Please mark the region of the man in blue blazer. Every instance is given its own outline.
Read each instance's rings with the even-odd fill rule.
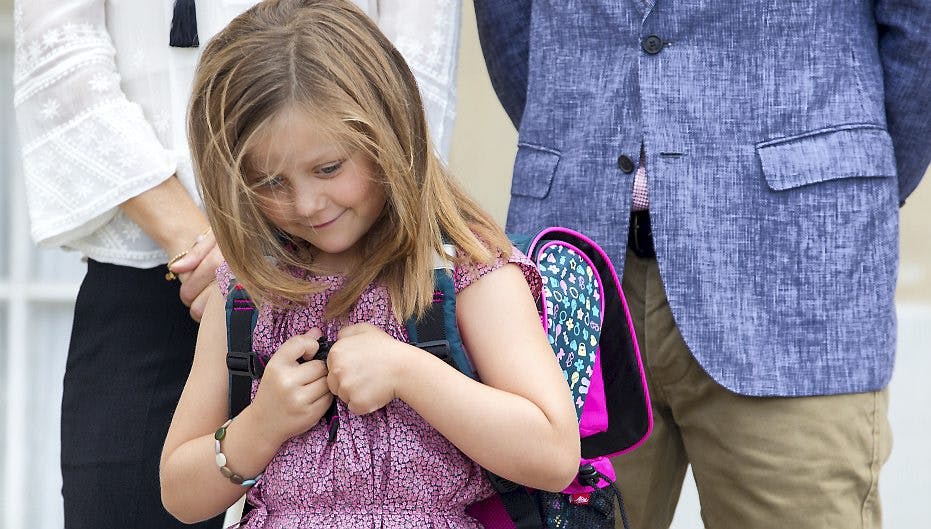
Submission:
[[[475,0],[480,36],[493,86],[519,133],[508,218],[508,230],[525,233],[550,224],[580,229],[601,244],[624,273],[624,283],[647,368],[656,424],[651,439],[634,453],[615,462],[636,528],[669,527],[687,464],[692,465],[708,527],[878,527],[881,523],[876,480],[890,449],[886,391],[895,353],[894,289],[896,281],[899,207],[919,182],[931,159],[931,3],[927,0],[732,0],[679,2],[668,0]]]

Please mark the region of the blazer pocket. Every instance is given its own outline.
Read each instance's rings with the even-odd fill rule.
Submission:
[[[541,146],[525,143],[519,143],[516,156],[511,188],[511,195],[542,199],[546,197],[549,193],[556,170],[561,157],[561,152]]]
[[[860,177],[896,177],[896,167],[891,136],[884,128],[875,125],[853,124],[816,130],[794,136],[769,140],[756,144],[756,150],[761,161],[764,178],[771,189],[779,191],[830,180]]]

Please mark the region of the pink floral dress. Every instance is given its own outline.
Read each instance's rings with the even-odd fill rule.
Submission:
[[[401,400],[394,400],[380,410],[362,416],[351,414],[343,402],[338,402],[339,427],[335,441],[329,444],[326,424],[322,421],[308,431],[285,442],[267,467],[262,478],[248,493],[250,503],[256,507],[246,516],[241,527],[252,529],[318,528],[357,529],[368,528],[479,529],[478,523],[464,512],[467,506],[494,493],[480,468]],[[343,325],[367,322],[377,326],[399,340],[407,340],[406,328],[393,317],[387,289],[375,284],[369,286],[345,322],[325,321],[323,315],[327,300],[344,282],[341,276],[318,277],[328,287],[325,291],[310,298],[305,306],[288,310],[277,310],[264,306],[260,308],[254,335],[254,348],[259,354],[270,355],[287,339],[317,326],[331,340]],[[479,265],[458,267],[453,274],[457,293],[482,276],[506,263],[503,258],[491,266]],[[541,280],[533,264],[515,249],[508,261],[520,265],[535,296],[539,295]],[[231,273],[225,262],[217,272],[219,286],[224,294],[230,289]],[[253,385],[253,397],[258,386]]]

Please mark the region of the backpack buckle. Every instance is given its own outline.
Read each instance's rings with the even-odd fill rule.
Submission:
[[[257,353],[253,351],[247,352],[229,351],[227,355],[226,361],[229,372],[234,375],[243,376],[247,376],[253,379],[260,379],[264,372],[264,365],[259,358]]]
[[[597,488],[603,476],[590,464],[587,464],[580,466],[577,476],[578,480],[582,485],[586,485],[590,487]]]
[[[461,372],[463,372],[463,366],[458,365],[452,354],[451,348],[448,340],[436,340],[432,341],[420,342],[414,344],[416,347],[426,351]]]
[[[450,345],[448,340],[435,340],[433,341],[419,342],[415,344],[416,347],[422,349],[439,358],[449,362],[448,358],[451,358],[451,352]]]

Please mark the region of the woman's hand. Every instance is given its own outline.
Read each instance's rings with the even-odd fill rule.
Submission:
[[[313,328],[306,333],[286,340],[267,363],[255,398],[250,406],[256,410],[256,415],[265,423],[263,431],[267,432],[271,440],[279,445],[294,436],[310,429],[319,421],[331,404],[333,397],[327,386],[327,365],[319,360],[299,363],[298,359],[311,360],[317,352],[319,345],[317,340],[322,334],[319,329]]]
[[[200,321],[208,298],[209,289],[213,288],[216,270],[223,259],[212,231],[209,230],[198,238],[185,256],[171,265],[170,271],[177,275],[181,282],[180,297],[183,303],[190,308],[190,314],[195,321]]]
[[[339,332],[337,341],[332,345],[327,362],[329,372],[327,383],[331,392],[345,402],[352,413],[359,415],[370,413],[383,407],[398,395],[396,389],[402,377],[401,372],[405,362],[412,361],[407,359],[407,351],[416,349],[393,338],[379,328],[367,323],[346,326]]]
[[[177,178],[173,176],[156,186],[143,192],[119,205],[125,214],[164,249],[168,256],[172,257],[186,251],[187,255],[172,264],[171,269],[182,281],[180,296],[183,303],[190,308],[193,320],[200,321],[208,298],[206,292],[215,278],[215,270],[222,261],[214,236],[209,230],[203,231],[208,225],[207,219]]]

